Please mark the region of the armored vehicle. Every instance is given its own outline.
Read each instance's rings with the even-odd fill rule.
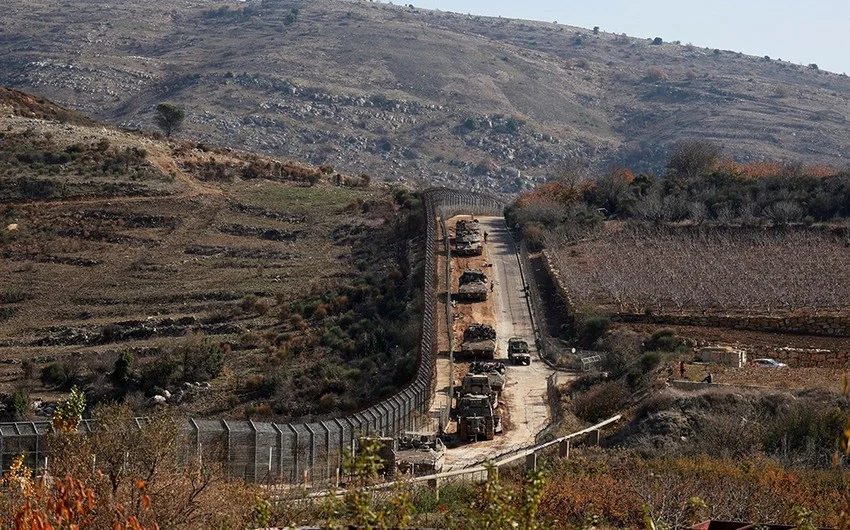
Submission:
[[[481,439],[492,440],[495,433],[501,431],[501,417],[495,414],[489,398],[485,395],[468,395],[461,398],[459,407],[458,422],[458,435],[461,441],[477,441]]]
[[[479,222],[474,219],[470,221],[464,220],[458,221],[455,228],[455,242],[481,242],[481,234]]]
[[[418,476],[434,474],[442,471],[446,448],[441,439],[434,433],[406,432],[397,439],[395,455],[395,462],[398,473],[402,474]]]
[[[514,364],[530,365],[531,361],[531,358],[527,341],[517,337],[511,337],[508,342],[508,359]]]
[[[486,395],[495,409],[498,405],[498,391],[492,387],[490,378],[485,374],[477,374],[467,373],[463,378],[461,382],[461,386],[455,390],[459,400],[468,395]]]
[[[496,343],[496,333],[492,325],[473,323],[467,327],[463,334],[463,342],[461,346],[461,353],[468,356],[493,358],[495,353]]]
[[[473,219],[472,221],[462,220],[458,221],[455,228],[455,251],[458,256],[472,256],[481,255],[483,251],[483,247],[481,243],[481,233],[478,221]]]
[[[471,374],[486,376],[490,383],[490,388],[497,392],[501,392],[504,386],[506,369],[504,364],[500,362],[474,362],[470,364],[469,370]]]
[[[459,279],[459,288],[455,298],[461,301],[486,301],[488,294],[488,280],[486,275],[479,269],[468,269],[463,272]]]
[[[459,256],[478,256],[483,254],[483,248],[480,242],[467,243],[465,242],[460,242],[456,244],[455,254]]]

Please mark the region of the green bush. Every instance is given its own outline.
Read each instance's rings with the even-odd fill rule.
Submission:
[[[206,382],[220,374],[224,365],[224,351],[220,343],[206,338],[199,333],[188,337],[181,343],[163,352],[161,356],[141,369],[140,384],[149,394],[156,388],[166,389],[182,382]]]
[[[134,360],[133,355],[128,351],[126,351],[121,353],[114,363],[114,368],[110,375],[111,382],[116,389],[122,390],[126,389],[127,385],[131,379],[132,375],[132,369]]]
[[[662,362],[662,358],[661,354],[657,351],[648,351],[641,357],[640,362],[641,369],[644,375],[651,372],[657,368]]]
[[[611,322],[609,318],[604,316],[591,316],[579,321],[577,338],[580,345],[589,348],[593,347],[597,340],[604,336],[610,327]]]
[[[41,382],[46,386],[57,387],[63,389],[68,388],[72,385],[77,374],[75,369],[67,363],[55,361],[49,364],[42,369],[40,377]]]
[[[674,330],[665,328],[655,331],[645,343],[645,351],[650,351],[654,350],[659,351],[670,352],[675,351],[677,347],[681,344],[681,340],[676,337]]]

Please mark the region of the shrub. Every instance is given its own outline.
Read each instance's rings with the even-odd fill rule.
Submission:
[[[629,389],[622,381],[610,381],[593,387],[585,393],[575,397],[573,401],[574,413],[581,419],[593,423],[614,415],[621,409],[622,403],[631,396]]]
[[[534,251],[541,251],[545,246],[545,235],[544,228],[538,223],[524,223],[522,230],[522,238],[526,243],[529,250]]]
[[[652,40],[651,44],[654,45],[662,45],[663,43],[663,39],[660,37],[656,37]]]
[[[665,328],[655,331],[645,343],[644,349],[647,351],[655,350],[660,351],[670,352],[674,351],[681,343],[680,339],[677,338],[674,330]]]
[[[604,316],[589,316],[579,321],[577,338],[580,345],[588,348],[593,347],[597,340],[601,338],[607,332],[610,327],[611,322],[609,318]]]
[[[640,360],[640,364],[642,372],[646,374],[654,370],[661,364],[662,360],[661,354],[656,351],[649,351],[642,356]]]
[[[655,81],[656,82],[665,80],[668,78],[668,74],[664,70],[659,67],[654,66],[649,68],[647,72],[646,78],[651,81]]]
[[[132,376],[132,368],[134,360],[133,355],[128,351],[124,351],[116,360],[114,364],[114,368],[110,376],[111,381],[114,387],[121,390],[125,389]]]
[[[206,338],[201,334],[195,334],[188,337],[181,343],[166,351],[158,358],[143,369],[140,378],[140,384],[150,394],[156,387],[167,389],[175,384],[183,382],[205,382],[219,375],[224,366],[224,350],[220,343]]]
[[[69,364],[62,362],[55,361],[44,367],[41,372],[40,379],[45,386],[52,386],[60,388],[69,388],[76,376],[76,370]]]

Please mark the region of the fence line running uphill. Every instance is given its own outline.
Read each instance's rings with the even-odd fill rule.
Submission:
[[[318,486],[335,482],[344,452],[350,449],[358,435],[373,434],[393,436],[406,430],[415,430],[429,423],[428,413],[435,386],[434,356],[436,352],[437,287],[436,254],[436,217],[444,219],[460,214],[501,216],[505,204],[495,196],[437,188],[426,191],[423,195],[426,212],[423,302],[423,316],[416,378],[395,395],[366,409],[351,415],[307,423],[266,423],[247,421],[188,419],[183,430],[187,457],[193,457],[214,448],[223,460],[232,476],[252,482],[302,484]],[[14,456],[24,454],[28,465],[39,474],[47,462],[46,436],[52,429],[48,419],[31,422],[0,423],[0,472],[9,469]],[[91,421],[83,421],[78,430],[82,434],[92,431]],[[136,419],[137,428],[142,428],[145,419]]]

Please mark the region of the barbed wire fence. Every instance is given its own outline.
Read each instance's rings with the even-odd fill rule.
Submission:
[[[316,487],[333,484],[338,480],[344,454],[353,449],[358,435],[394,436],[404,431],[415,430],[430,424],[429,410],[435,387],[436,319],[444,316],[437,315],[436,220],[460,214],[475,215],[502,215],[504,203],[495,196],[438,188],[423,192],[427,223],[425,229],[423,308],[419,361],[416,378],[394,396],[352,415],[307,423],[278,423],[201,419],[187,419],[183,429],[185,458],[198,458],[212,450],[219,455],[231,476],[252,482],[297,484]],[[53,430],[49,420],[0,423],[0,471],[8,470],[17,455],[24,455],[25,463],[37,473],[43,472],[47,463],[47,435]],[[95,427],[91,421],[82,421],[78,430],[80,434],[90,433]],[[140,429],[146,420],[140,417],[135,422]],[[444,232],[445,245],[449,235]]]

